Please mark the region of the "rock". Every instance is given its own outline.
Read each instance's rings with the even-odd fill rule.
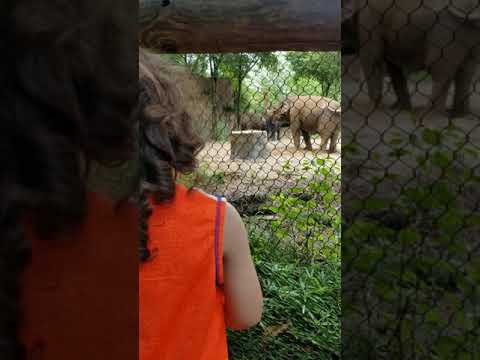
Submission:
[[[233,131],[231,134],[231,151],[230,158],[233,160],[237,159],[250,160],[265,159],[270,153],[267,146],[268,140],[266,131],[250,130],[246,130],[242,131]]]

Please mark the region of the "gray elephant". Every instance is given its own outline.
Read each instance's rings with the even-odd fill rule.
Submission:
[[[266,128],[268,140],[271,140],[276,141],[280,140],[280,130],[281,124],[278,122],[274,121],[273,117],[269,116],[266,120]]]
[[[320,147],[323,151],[327,150],[327,142],[330,140],[329,152],[335,152],[340,133],[341,107],[337,101],[321,96],[289,96],[284,101],[274,108],[272,112],[273,120],[278,123],[286,121],[289,123],[294,143],[296,149],[300,149],[300,138],[302,135],[305,141],[307,150],[312,150],[311,140],[310,136],[315,133],[319,134],[321,138],[321,142]]]
[[[290,121],[286,109],[284,114],[277,110],[285,104],[281,102],[280,106],[274,109],[266,111],[266,128],[269,140],[278,141],[281,139],[280,132],[281,128],[290,127]],[[279,114],[274,114],[276,110]]]
[[[285,121],[273,121],[271,113],[266,113],[265,115],[260,113],[240,113],[240,130],[257,130],[266,131],[268,140],[280,140],[280,128],[285,125]],[[236,123],[236,114],[230,114],[230,123]]]
[[[392,84],[397,96],[395,107],[410,110],[412,107],[407,85],[407,74],[425,69],[431,74],[433,82],[432,96],[427,111],[434,110],[445,114],[447,96],[450,86],[454,81],[455,87],[453,110],[452,116],[461,116],[469,112],[469,92],[480,58],[480,2],[476,0],[344,0],[342,6],[348,10],[342,25],[342,38],[343,48],[348,54],[353,52],[353,43],[357,43],[361,64],[368,86],[369,97],[377,104],[382,100],[383,89],[384,65],[392,80]]]

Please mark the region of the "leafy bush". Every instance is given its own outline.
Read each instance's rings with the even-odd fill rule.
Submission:
[[[375,356],[381,357],[387,354],[402,354],[407,357],[443,359],[445,355],[455,354],[459,358],[469,358],[469,354],[475,353],[473,348],[463,348],[463,344],[479,344],[473,339],[479,336],[478,317],[474,317],[474,305],[480,300],[478,263],[475,259],[478,245],[474,240],[480,228],[480,217],[476,209],[467,209],[466,198],[478,196],[470,193],[479,187],[480,179],[463,161],[469,156],[478,159],[478,150],[468,148],[464,137],[458,141],[454,129],[443,131],[425,129],[420,139],[409,140],[429,149],[416,158],[417,177],[415,182],[404,187],[399,196],[389,199],[373,197],[357,203],[357,216],[345,229],[343,240],[347,245],[343,251],[345,267],[349,276],[357,282],[345,284],[347,289],[352,289],[352,297],[358,288],[363,306],[353,307],[359,300],[344,303],[344,314],[348,317],[369,325],[369,329],[354,328],[355,334],[349,334],[351,355],[368,350]],[[376,311],[387,314],[385,319],[370,319],[363,303],[375,304]],[[412,157],[412,152],[404,150],[391,152],[390,156],[398,158]],[[450,147],[446,145],[456,142],[456,146]],[[402,141],[396,141],[399,150]],[[378,332],[379,336],[375,336],[373,330]]]
[[[306,259],[316,259],[320,257],[327,259],[331,258],[340,261],[340,255],[341,215],[340,210],[340,184],[339,169],[333,161],[326,160],[317,158],[311,161],[304,161],[302,171],[306,173],[313,173],[313,179],[307,179],[305,175],[300,177],[300,182],[306,183],[304,187],[294,187],[282,193],[269,196],[271,202],[263,208],[276,215],[276,219],[271,223],[276,237],[282,239],[287,239],[297,246],[302,255]],[[289,171],[290,167],[287,163],[284,167],[284,171]]]
[[[334,174],[339,172],[334,163],[325,160],[318,159],[304,163],[303,172],[313,174],[313,179],[303,176],[304,188],[296,188],[271,196],[270,203],[263,208],[276,216],[271,226],[261,227],[254,219],[247,219],[251,242],[252,252],[264,294],[264,315],[260,325],[246,332],[229,332],[229,347],[232,360],[303,360],[334,359],[339,358],[340,346],[340,288],[341,290],[340,245],[339,178]],[[291,170],[287,164],[285,171]]]
[[[252,251],[264,294],[264,312],[261,324],[246,332],[229,332],[229,347],[232,360],[308,360],[331,359],[338,358],[340,343],[340,267],[338,263],[330,261],[305,263],[293,247],[285,246],[277,246],[273,238],[267,237],[275,235],[253,230],[250,234]]]

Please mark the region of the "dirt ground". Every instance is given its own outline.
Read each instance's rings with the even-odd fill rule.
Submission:
[[[208,174],[213,175],[205,190],[224,196],[231,200],[235,200],[247,196],[258,195],[260,196],[304,184],[312,179],[313,174],[303,169],[304,162],[316,159],[331,159],[332,163],[338,165],[337,170],[331,170],[339,172],[340,164],[340,152],[329,154],[319,150],[320,141],[318,137],[312,139],[313,151],[306,151],[303,142],[299,151],[295,149],[289,130],[283,132],[280,141],[269,141],[267,145],[269,156],[254,160],[230,160],[230,143],[208,142],[199,156],[201,168],[206,169]],[[288,164],[288,169],[283,168]],[[339,144],[337,151],[341,148]]]
[[[388,107],[396,100],[387,80],[384,95],[384,105],[378,108],[373,108],[366,92],[366,84],[362,88],[363,79],[358,60],[352,57],[343,57],[342,94],[342,139],[344,147],[342,180],[349,183],[349,195],[359,196],[375,191],[376,194],[387,194],[398,191],[404,184],[411,183],[416,178],[417,158],[428,154],[431,147],[422,140],[422,135],[425,129],[439,130],[446,134],[451,134],[442,145],[455,152],[455,165],[461,168],[473,168],[480,176],[480,157],[473,152],[480,151],[480,83],[473,84],[471,91],[471,112],[467,117],[450,119],[436,115],[427,118],[422,125],[415,119],[415,112],[424,107],[431,92],[431,81],[424,80],[419,83],[410,79],[409,85],[412,96],[412,103],[415,110],[414,114],[407,112],[397,112]],[[374,176],[384,178],[387,173],[396,175],[391,180],[385,179],[377,188],[373,187],[372,180]],[[392,153],[400,148],[410,151],[410,155],[403,156],[399,159]],[[354,151],[344,151],[352,143]],[[451,91],[448,101],[451,105],[453,91]],[[454,130],[446,130],[450,126],[454,126]]]

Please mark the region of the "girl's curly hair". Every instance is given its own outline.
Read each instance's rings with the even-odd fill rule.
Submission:
[[[196,156],[203,146],[202,140],[193,132],[192,119],[184,109],[179,91],[169,76],[172,72],[170,66],[166,63],[144,51],[140,51],[139,58],[140,90],[140,102],[143,107],[143,115],[139,130],[139,142],[141,170],[140,201],[141,214],[140,219],[140,257],[143,262],[151,256],[148,247],[148,218],[151,212],[150,199],[158,203],[169,201],[175,196],[175,178],[177,173],[185,174],[194,171],[197,165]]]
[[[136,18],[130,15],[135,14],[138,3],[107,0],[1,0],[0,5],[0,153],[0,269],[0,360],[20,360],[26,358],[25,350],[18,336],[20,317],[19,301],[20,291],[19,278],[30,257],[31,247],[25,235],[25,225],[31,226],[41,241],[48,241],[64,230],[81,222],[86,210],[86,178],[90,162],[110,163],[124,160],[132,156],[134,127],[138,98],[137,47]]]

